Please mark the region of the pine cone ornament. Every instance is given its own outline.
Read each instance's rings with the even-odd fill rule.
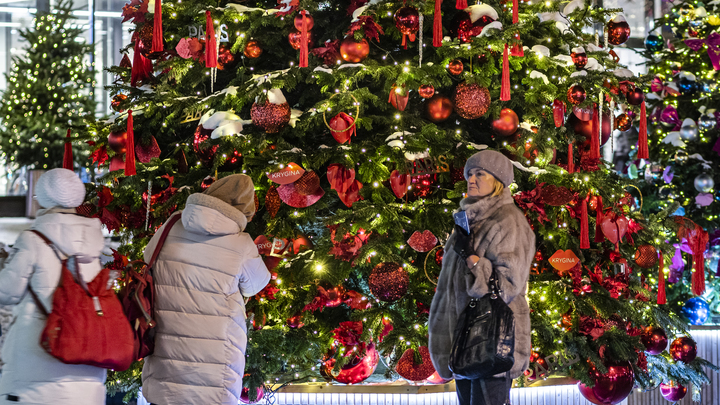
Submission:
[[[271,186],[266,195],[265,205],[271,217],[271,218],[275,218],[281,206],[282,202],[280,198],[279,194],[275,186]]]

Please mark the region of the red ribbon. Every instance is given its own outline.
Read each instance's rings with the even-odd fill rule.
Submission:
[[[164,49],[163,40],[162,17],[162,9],[161,0],[155,0],[154,15],[152,48],[152,52],[162,52]]]
[[[573,142],[569,142],[568,147],[568,172],[572,174],[575,170],[574,166],[573,147]]]
[[[433,27],[433,46],[438,47],[442,46],[442,19],[441,10],[442,0],[435,0],[434,20]]]
[[[512,20],[513,24],[517,24],[519,21],[519,1],[517,0],[513,0],[513,13]]]
[[[641,105],[641,110],[639,128],[638,151],[637,157],[640,159],[649,159],[648,140],[647,127],[646,104],[644,100]]]
[[[126,131],[127,132],[126,145],[125,172],[125,176],[131,176],[136,174],[135,159],[134,144],[133,121],[132,110],[128,110],[127,126]]]
[[[70,136],[71,134],[71,129],[68,128],[66,136],[66,140],[64,146],[63,169],[74,170],[72,148]]]
[[[457,0],[456,3],[456,9],[461,10],[468,8],[467,0]]]
[[[135,41],[133,61],[131,71],[131,86],[135,87],[138,82],[143,81],[151,76],[153,69],[152,62],[141,54],[144,46],[138,37]]]
[[[308,25],[306,15],[306,11],[304,10],[300,12],[302,16],[301,33],[300,56],[299,67],[308,67],[308,41],[309,37],[308,30]]]
[[[587,249],[590,247],[589,240],[588,209],[587,205],[588,201],[586,196],[582,202],[581,212],[580,237],[580,249]]]
[[[206,44],[205,61],[206,67],[211,68],[217,68],[217,48],[215,35],[214,28],[214,24],[212,20],[211,13],[208,9],[206,12]]]
[[[680,229],[677,234],[679,239],[686,238],[692,254],[693,267],[694,271],[691,278],[692,282],[692,292],[696,295],[702,295],[705,290],[704,254],[705,248],[709,240],[709,236],[707,232],[703,230],[700,226],[694,223],[692,228],[689,228],[684,225],[686,218],[680,217],[676,217],[676,221],[681,223]]]
[[[659,271],[658,286],[657,305],[663,305],[667,303],[666,296],[665,280],[664,269],[664,256],[661,250],[659,253]]]
[[[502,74],[501,87],[501,95],[500,97],[501,101],[507,101],[511,100],[510,90],[509,67],[508,46],[506,43],[504,47],[503,60]]]

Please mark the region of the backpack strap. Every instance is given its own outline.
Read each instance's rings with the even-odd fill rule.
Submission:
[[[28,280],[28,288],[29,292],[40,312],[46,317],[48,318],[49,312],[45,306],[39,298],[36,293],[32,287],[30,280]],[[50,246],[57,256],[62,260],[59,255],[54,245],[45,235],[40,232],[36,230],[30,230],[42,239],[46,244]],[[62,281],[62,275],[61,278]]]
[[[158,241],[154,250],[151,258],[148,264],[148,269],[152,269],[163,246],[171,229],[176,222],[181,219],[181,214],[175,214],[170,218],[166,224],[164,229]]]

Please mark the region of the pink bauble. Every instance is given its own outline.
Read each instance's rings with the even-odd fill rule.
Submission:
[[[249,389],[247,388],[243,388],[241,392],[240,401],[243,403],[247,404],[256,403],[262,400],[264,396],[264,392],[262,388],[261,387],[257,387],[257,397],[255,401],[251,401],[249,397]]]
[[[686,363],[690,362],[696,358],[697,354],[697,349],[696,344],[691,338],[687,337],[681,337],[672,342],[669,352],[675,361],[682,361]]]
[[[664,330],[660,327],[656,327],[648,326],[643,332],[641,336],[641,340],[646,349],[646,353],[653,355],[657,355],[663,352],[667,347],[668,343],[668,339]]]
[[[586,386],[582,383],[578,383],[578,387],[582,395],[589,401],[595,404],[602,405],[614,405],[623,401],[630,393],[634,385],[634,374],[632,366],[629,362],[620,362],[616,363],[611,363],[607,365],[608,372],[602,375],[597,369],[591,368],[590,375],[595,384],[592,388]]]
[[[684,386],[678,383],[670,382],[669,384],[661,383],[660,386],[661,395],[667,400],[672,402],[680,400],[684,398],[687,393],[687,387]]]

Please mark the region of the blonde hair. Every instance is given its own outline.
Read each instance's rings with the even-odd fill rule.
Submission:
[[[491,196],[495,197],[501,195],[505,187],[503,183],[501,182],[496,178],[494,178],[494,190]]]

